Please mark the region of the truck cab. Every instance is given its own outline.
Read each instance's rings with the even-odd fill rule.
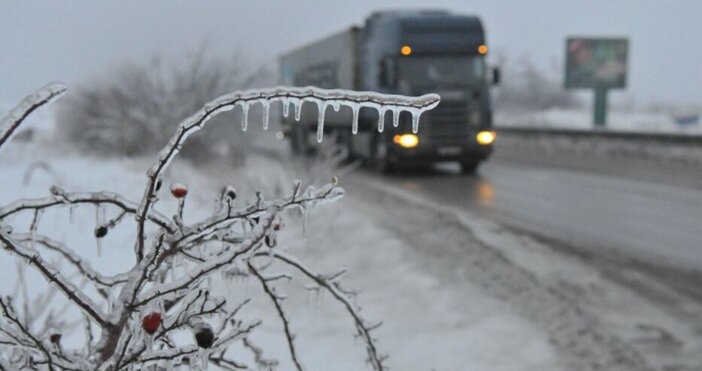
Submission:
[[[314,46],[326,43],[330,58],[325,65],[321,60],[300,69],[301,64],[281,57],[282,68],[291,74],[291,64],[294,76],[325,76],[325,81],[293,80],[296,85],[327,85],[322,87],[376,91],[389,94],[418,95],[435,92],[441,96],[441,103],[433,110],[421,116],[419,132],[412,133],[410,116],[401,115],[398,127],[387,125],[383,132],[377,131],[378,113],[361,111],[358,135],[349,135],[348,130],[339,132],[338,137],[347,145],[351,155],[367,159],[382,171],[406,164],[430,163],[442,161],[458,161],[466,173],[475,171],[479,163],[489,157],[495,137],[492,127],[492,113],[490,101],[489,84],[499,81],[499,71],[488,69],[485,61],[488,50],[481,20],[475,16],[455,15],[445,11],[385,11],[373,13],[361,28],[353,28],[309,46],[304,58],[313,59],[316,52]],[[340,116],[339,126],[343,127],[344,118]],[[328,66],[324,71],[319,70],[319,66]],[[316,65],[316,74],[309,74]],[[331,49],[341,49],[334,53]]]

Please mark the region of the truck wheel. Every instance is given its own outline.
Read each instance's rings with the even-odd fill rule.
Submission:
[[[375,169],[381,173],[388,173],[392,171],[393,167],[391,162],[388,157],[388,149],[383,137],[381,136],[377,136],[374,141],[373,160],[372,162]]]
[[[478,167],[480,163],[479,161],[464,161],[466,162],[461,162],[461,169],[463,174],[472,175],[476,174],[477,172]]]

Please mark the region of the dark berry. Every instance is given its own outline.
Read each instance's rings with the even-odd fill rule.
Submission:
[[[53,333],[55,334],[51,334],[49,338],[51,343],[54,344],[59,344],[62,337],[62,335],[58,333]]]
[[[108,228],[105,226],[99,226],[95,229],[94,233],[96,238],[101,238],[105,237],[108,232]]]
[[[205,323],[201,323],[196,326],[194,336],[197,343],[199,347],[207,349],[211,348],[214,342],[215,337],[212,329],[209,325]]]

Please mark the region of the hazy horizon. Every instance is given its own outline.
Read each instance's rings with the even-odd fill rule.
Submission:
[[[356,24],[360,25],[366,16],[377,10],[399,8],[439,8],[479,15],[483,20],[493,55],[501,53],[514,61],[526,55],[542,68],[560,68],[563,62],[565,37],[573,35],[624,36],[630,39],[629,88],[611,93],[613,98],[634,97],[638,103],[702,104],[702,49],[696,46],[702,33],[702,2],[683,0],[674,2],[652,1],[571,1],[547,0],[538,2],[506,1],[433,1],[430,7],[419,1],[361,1],[353,4],[309,1],[283,2],[266,1],[246,2],[125,1],[90,2],[82,0],[69,3],[41,1],[3,3],[0,7],[0,102],[15,101],[48,81],[60,80],[72,85],[85,83],[126,62],[144,64],[156,56],[176,58],[196,49],[205,39],[222,54],[240,53],[252,64],[274,64],[280,53]]]

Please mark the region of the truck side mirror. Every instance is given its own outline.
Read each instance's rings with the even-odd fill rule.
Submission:
[[[393,88],[396,86],[397,82],[396,65],[394,57],[386,57],[381,60],[380,64],[379,79],[379,86],[387,88]]]
[[[499,68],[500,67],[495,67],[493,68],[492,69],[492,79],[491,84],[494,85],[499,85],[499,84],[501,80],[501,72]]]

